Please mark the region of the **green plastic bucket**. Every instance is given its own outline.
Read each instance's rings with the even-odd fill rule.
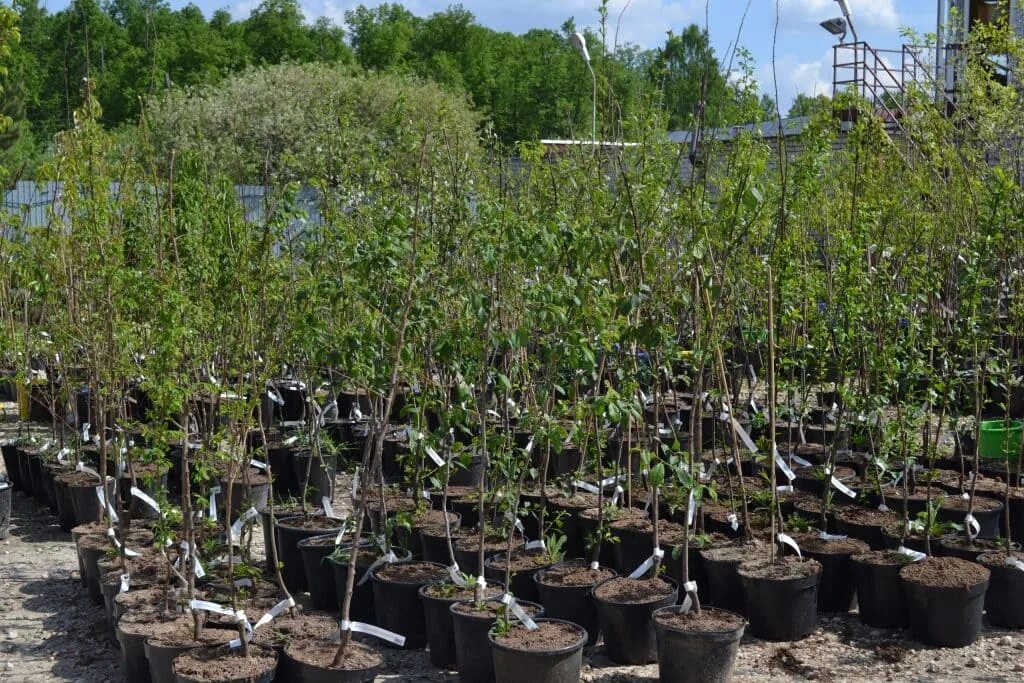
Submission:
[[[1008,440],[1005,428],[1007,424],[1003,419],[981,421],[980,436],[978,442],[978,455],[982,458],[1002,459],[1008,456],[1012,458],[1016,457],[1020,451],[1022,436],[1024,432],[1024,422],[1017,420],[1009,420],[1008,425]]]

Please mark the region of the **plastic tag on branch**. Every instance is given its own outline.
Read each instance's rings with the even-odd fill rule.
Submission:
[[[237,519],[233,523],[231,527],[231,532],[232,540],[236,541],[240,538],[241,532],[245,524],[254,519],[260,514],[254,507],[251,507]]]
[[[543,550],[546,549],[545,541],[542,538],[537,540],[531,541],[525,544],[524,550],[534,550],[539,549]]]
[[[475,578],[474,586],[478,587],[481,592],[485,592],[487,588],[487,582],[485,577],[482,573]]]
[[[267,396],[276,404],[282,406],[286,403],[277,389],[271,385],[267,388]]]
[[[925,559],[927,556],[926,554],[906,547],[902,545],[900,545],[897,552],[911,559],[912,561],[917,562]]]
[[[210,489],[209,504],[209,518],[215,522],[218,520],[216,497],[221,491],[221,487],[219,486],[214,486]]]
[[[57,454],[57,458],[58,462],[63,464],[67,462],[67,457],[71,452],[69,448],[65,447],[60,449]]]
[[[832,534],[823,531],[819,532],[819,539],[826,541],[843,541],[848,540],[849,537],[846,535]]]
[[[82,426],[82,438],[83,442],[88,442],[90,439],[89,430],[90,432],[91,423],[85,422]]]
[[[802,554],[800,549],[798,545],[794,539],[788,535],[784,533],[778,533],[777,536],[778,541],[784,544],[789,546],[797,553],[798,557],[802,558]]]
[[[600,490],[597,486],[588,482],[581,480],[576,480],[572,482],[573,486],[579,489],[587,491],[594,494],[598,494]]]
[[[646,496],[645,505],[643,509],[643,513],[645,517],[650,516],[650,509],[653,503],[653,491],[648,491]]]
[[[346,520],[342,525],[335,539],[335,545],[336,547],[341,545],[343,541],[345,535],[348,530],[350,520]]]
[[[590,564],[590,569],[594,571],[598,570],[600,567],[599,561],[592,561]]]
[[[437,452],[433,447],[429,445],[425,445],[424,449],[428,457],[439,467],[445,466],[445,461]]]
[[[964,493],[963,491],[961,498],[964,500],[969,500],[970,498],[970,493],[965,491]]]
[[[422,498],[429,501],[431,499],[431,495],[429,489],[424,489],[420,492]]]
[[[101,485],[96,487],[95,488],[96,494],[101,506],[106,510],[112,522],[118,523],[119,519],[115,511],[106,498],[104,487]]]
[[[291,596],[280,601],[276,604],[257,621],[253,626],[254,631],[267,624],[280,615],[286,610],[295,607],[295,601]]]
[[[981,529],[980,524],[974,516],[969,512],[965,517],[964,521],[968,532],[969,538],[972,540],[978,537]]]
[[[123,593],[129,590],[130,579],[130,575],[126,573],[127,574],[121,574],[120,577],[119,593]]]
[[[884,513],[885,512],[889,512],[890,510],[887,505],[883,502],[878,505],[877,510]]]
[[[534,447],[535,441],[535,437],[531,436],[524,449],[526,454],[530,454]]]
[[[776,464],[786,477],[788,480],[793,481],[796,477],[795,473],[780,455],[776,449],[774,453],[774,457]]]
[[[1007,566],[1015,568],[1019,570],[1024,571],[1024,562],[1017,558],[1009,555],[1005,557],[1005,562]]]
[[[373,625],[357,622],[342,620],[340,624],[340,631],[343,632],[347,631],[369,635],[393,644],[399,647],[403,647],[406,641],[406,637]]]
[[[458,563],[456,562],[449,566],[447,569],[449,577],[454,584],[461,587],[468,587],[469,583],[461,573]]]
[[[504,517],[508,522],[512,523],[516,530],[521,533],[525,533],[523,525],[520,519],[519,519],[510,511],[505,511]]]
[[[683,602],[681,604],[681,611],[685,613],[689,612],[693,604],[692,595],[696,595],[698,591],[697,583],[694,581],[688,581],[683,584],[685,595]]]
[[[131,495],[139,499],[154,510],[158,515],[163,516],[163,513],[158,503],[151,497],[137,487],[133,486],[130,490]]]
[[[91,475],[100,480],[100,475],[97,471],[92,468],[87,466],[82,462],[78,462],[76,466],[76,471],[83,472]]]
[[[845,495],[851,498],[856,498],[857,495],[856,492],[851,489],[844,484],[837,478],[833,475],[830,475],[830,479],[832,486],[841,492]]]
[[[294,444],[298,441],[298,436],[292,436],[283,440],[282,443],[283,446],[290,446]]]
[[[795,454],[791,454],[790,459],[798,465],[798,466],[805,467],[811,466],[813,464],[811,462]]]
[[[753,453],[757,453],[758,449],[755,443],[747,432],[734,417],[730,416],[733,427],[746,448]]]
[[[359,466],[356,466],[353,473],[351,489],[350,496],[352,500],[356,499],[359,486],[360,482],[360,470]]]
[[[620,497],[624,493],[624,489],[618,485],[616,487],[610,503],[613,507],[616,506]]]
[[[233,585],[237,588],[253,588],[254,586],[252,579],[248,578],[241,578],[234,580]]]
[[[777,491],[781,493],[784,492],[794,492],[795,488],[791,485],[778,485],[776,488]]]
[[[356,585],[363,586],[370,577],[372,572],[377,568],[385,564],[390,564],[398,561],[397,557],[392,550],[388,550],[385,555],[375,560],[366,570]]]
[[[694,491],[691,488],[688,499],[687,520],[687,525],[691,527],[694,523],[696,514],[696,508]]]
[[[620,482],[624,479],[620,474],[615,476],[608,477],[600,481],[600,487],[606,487]]]
[[[255,459],[251,459],[250,464],[251,466],[261,470],[266,471],[268,466],[263,462]]]
[[[350,413],[350,419],[357,421],[363,421],[363,414],[361,410],[357,404],[353,404]]]
[[[331,500],[329,496],[322,496],[321,502],[325,513],[325,516],[330,519],[336,519]]]
[[[652,569],[656,560],[659,560],[664,557],[664,552],[660,547],[655,547],[651,556],[650,556],[630,574],[628,578],[633,579],[637,579],[643,576]]]
[[[529,630],[536,630],[539,628],[535,621],[525,612],[512,595],[506,593],[501,596],[501,602],[506,605],[516,618]]]
[[[729,523],[731,528],[735,533],[739,528],[739,523],[738,518],[735,512],[730,512],[727,516],[727,520]]]

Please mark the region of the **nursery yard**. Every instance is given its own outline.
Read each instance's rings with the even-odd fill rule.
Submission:
[[[80,583],[73,540],[58,528],[54,516],[32,498],[19,493],[14,497],[10,536],[0,542],[0,680],[16,682],[73,681],[84,683],[104,683],[121,678],[117,644],[106,636],[103,610],[92,603]],[[853,613],[844,617],[821,617],[816,633],[797,643],[772,643],[745,636],[736,663],[735,681],[922,681],[945,680],[998,682],[1024,679],[1024,633],[986,627],[975,644],[959,649],[928,648],[910,639],[906,632],[865,627]],[[386,650],[388,674],[378,677],[378,681],[458,681],[457,673],[439,671],[430,665],[427,653]],[[657,681],[657,666],[617,666],[603,656],[601,644],[584,650],[582,681]],[[5,418],[0,435],[4,439],[13,429],[13,404],[3,404]],[[348,490],[350,482],[348,475],[338,474],[338,490]],[[262,536],[255,533],[254,544],[262,554]]]

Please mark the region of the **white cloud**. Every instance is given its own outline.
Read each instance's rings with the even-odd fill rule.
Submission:
[[[793,54],[785,54],[776,59],[774,79],[771,62],[763,64],[756,73],[762,91],[775,98],[775,78],[778,83],[778,100],[781,112],[785,115],[792,101],[798,93],[813,95],[825,94],[831,96],[832,92],[832,53],[830,49],[827,53],[815,60],[803,61]]]
[[[862,26],[888,30],[894,30],[900,27],[900,15],[896,8],[894,0],[848,0],[854,25],[859,28]],[[780,0],[780,13],[784,19],[789,20],[781,23],[797,23],[803,25],[816,25],[823,20],[842,15],[836,0]]]

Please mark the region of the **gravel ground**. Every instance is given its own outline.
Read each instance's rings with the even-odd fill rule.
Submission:
[[[98,683],[121,680],[117,647],[105,634],[103,609],[92,604],[78,580],[78,568],[71,536],[60,531],[49,511],[21,493],[15,493],[10,537],[0,542],[0,680],[35,682],[62,680]],[[1024,681],[1024,633],[986,628],[977,643],[964,649],[931,649],[910,640],[906,632],[871,629],[860,624],[855,615],[820,618],[817,632],[799,643],[771,643],[745,637],[737,660],[736,682],[817,680],[822,681]],[[457,675],[432,668],[425,652],[386,651],[389,674],[378,681],[456,681]],[[600,645],[584,651],[583,681],[657,681],[657,666],[617,667],[604,657]],[[12,424],[0,425],[1,439]],[[2,406],[9,415],[14,406]]]

